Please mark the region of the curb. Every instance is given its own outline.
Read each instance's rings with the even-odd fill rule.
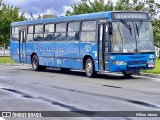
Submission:
[[[159,74],[155,74],[145,73],[139,73],[138,76],[148,77],[152,78],[156,78],[160,79],[160,75]]]

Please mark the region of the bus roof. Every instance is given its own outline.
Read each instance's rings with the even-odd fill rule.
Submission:
[[[11,26],[19,26],[28,25],[37,24],[41,24],[41,23],[43,24],[53,22],[58,22],[71,21],[75,21],[87,19],[91,19],[102,18],[106,18],[111,19],[111,15],[110,13],[112,12],[108,11],[106,12],[101,12],[86,14],[77,15],[69,16],[59,17],[51,18],[41,19],[33,20],[23,21],[15,22],[11,23]]]
[[[86,14],[77,15],[69,16],[58,17],[52,18],[40,19],[34,20],[30,20],[15,22],[11,23],[11,26],[22,26],[27,25],[42,24],[48,23],[61,22],[74,21],[85,20],[101,18],[103,19],[104,18],[108,18],[106,19],[111,20],[112,18],[111,12],[112,14],[112,12],[115,13],[144,13],[148,14],[148,12],[143,11],[105,11],[103,12],[92,13]]]

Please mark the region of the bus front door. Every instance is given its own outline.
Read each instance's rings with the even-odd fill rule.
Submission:
[[[20,30],[19,33],[20,31],[19,36],[20,34],[19,39],[19,59],[21,63],[26,63],[26,51],[25,53],[26,49],[26,30]]]
[[[98,30],[99,32],[98,37],[99,45],[98,43],[99,47],[98,45],[99,51],[98,53],[99,57],[98,55],[99,70],[109,70],[109,59],[108,55],[109,57],[108,51],[109,47],[108,34],[108,24],[99,24],[98,29],[100,30]]]

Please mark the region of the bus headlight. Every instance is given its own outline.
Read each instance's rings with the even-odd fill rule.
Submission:
[[[122,61],[113,61],[113,64],[118,65],[126,65],[126,62]]]
[[[154,63],[154,60],[150,60],[146,63]]]
[[[150,67],[155,67],[155,66],[154,62],[155,64],[154,60],[149,60],[147,63],[149,68]]]

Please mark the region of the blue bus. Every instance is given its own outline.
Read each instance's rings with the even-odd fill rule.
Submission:
[[[27,21],[17,22],[11,23],[10,51],[11,59],[17,62],[22,63],[32,64],[32,68],[36,71],[44,70],[48,67],[53,67],[60,68],[65,71],[72,69],[85,70],[87,77],[93,77],[99,72],[107,71],[110,72],[122,72],[125,76],[129,76],[140,71],[142,69],[155,69],[155,48],[153,40],[153,33],[150,15],[146,12],[135,12],[129,11],[117,12],[105,11],[107,12],[102,12],[70,16],[43,19]]]

